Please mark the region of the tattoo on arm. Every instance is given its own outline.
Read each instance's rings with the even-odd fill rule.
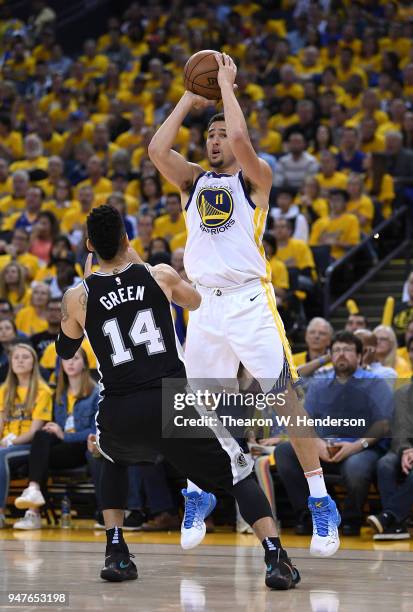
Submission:
[[[83,292],[79,297],[79,302],[81,305],[83,310],[86,311],[87,309],[87,304],[88,298],[86,292]]]
[[[116,268],[114,268],[112,272],[114,274],[118,274],[120,271],[120,269]]]
[[[69,315],[67,305],[67,294],[65,293],[62,299],[61,308],[61,320],[62,322],[66,322],[69,318]]]

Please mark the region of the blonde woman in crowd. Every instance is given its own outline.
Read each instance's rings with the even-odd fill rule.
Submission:
[[[16,262],[11,262],[2,269],[0,273],[0,299],[7,299],[12,305],[15,312],[21,308],[28,305],[30,297],[26,284],[26,272],[24,268]]]
[[[50,296],[50,290],[48,285],[39,281],[33,285],[30,304],[19,311],[16,317],[16,324],[18,331],[30,336],[47,330],[48,325],[47,320],[47,306]]]
[[[33,348],[26,344],[19,343],[14,346],[10,353],[10,369],[4,384],[0,388],[0,528],[5,526],[4,512],[7,499],[10,476],[10,463],[26,462],[30,451],[30,445],[36,432],[52,418],[52,392],[40,375],[37,357]]]
[[[410,380],[412,373],[410,366],[404,359],[397,354],[397,349],[398,347],[396,335],[393,329],[389,326],[383,325],[379,325],[374,329],[374,333],[377,338],[377,346],[376,353],[378,361],[384,366],[393,368],[397,372],[399,383],[395,385],[398,386],[404,384]]]

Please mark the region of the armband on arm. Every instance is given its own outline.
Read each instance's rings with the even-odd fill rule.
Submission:
[[[84,338],[83,334],[80,338],[74,339],[67,336],[64,333],[61,328],[58,337],[55,343],[56,349],[57,354],[63,359],[71,359],[75,354],[80,347]]]

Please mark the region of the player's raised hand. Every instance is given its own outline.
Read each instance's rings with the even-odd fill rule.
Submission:
[[[219,86],[221,87],[227,83],[235,88],[234,84],[236,79],[237,69],[236,65],[232,58],[228,55],[224,53],[216,53],[215,56],[218,66],[218,77],[217,77]]]
[[[216,101],[207,99],[202,96],[198,95],[186,90],[185,93],[185,97],[189,99],[193,108],[200,110],[204,109],[211,106],[215,105]]]
[[[89,253],[86,260],[84,268],[84,278],[85,278],[89,277],[92,273],[92,269],[93,253]]]

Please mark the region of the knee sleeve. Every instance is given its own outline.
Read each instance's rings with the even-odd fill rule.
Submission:
[[[100,490],[101,510],[112,509],[127,509],[128,485],[128,470],[127,466],[115,464],[104,458],[103,457],[99,484]]]
[[[240,512],[242,516],[248,524],[252,526],[259,519],[268,517],[273,518],[272,510],[267,498],[262,490],[259,486],[254,476],[250,475],[235,485],[232,490],[231,493],[235,498],[238,504]]]

